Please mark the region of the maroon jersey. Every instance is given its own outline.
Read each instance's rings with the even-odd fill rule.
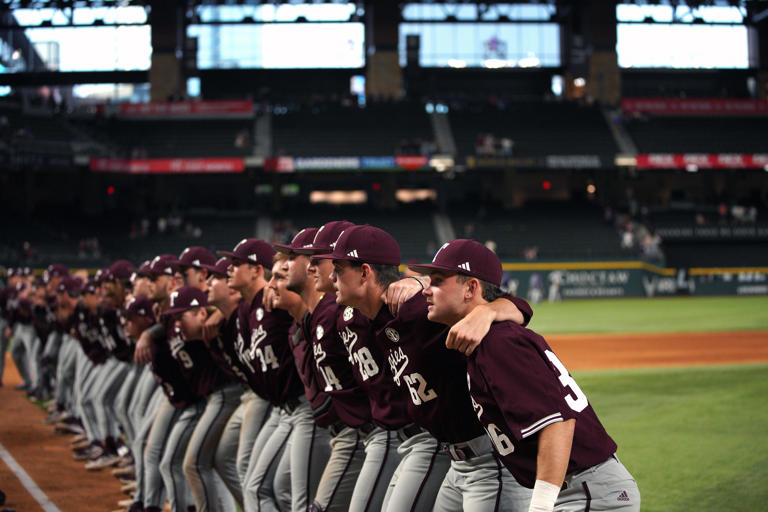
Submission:
[[[483,341],[468,358],[467,379],[476,414],[493,442],[494,447],[504,464],[522,485],[531,488],[535,484],[538,447],[538,435],[542,429],[556,422],[576,419],[575,430],[567,472],[579,471],[604,461],[616,451],[617,446],[604,429],[584,394],[543,338],[532,331],[511,322],[494,323]]]
[[[372,419],[377,424],[386,430],[397,430],[412,422],[408,414],[406,401],[407,397],[393,384],[393,376],[381,347],[376,343],[371,321],[358,311],[351,307],[339,306],[336,324],[337,332],[347,352],[348,359],[356,379],[366,394]]]
[[[362,379],[357,379],[350,362],[348,353],[337,329],[338,318],[343,314],[344,307],[337,304],[335,294],[325,294],[321,299],[310,316],[305,335],[311,342],[315,366],[315,377],[319,386],[331,398],[331,407],[336,417],[345,424],[355,427],[360,427],[371,420],[370,406],[365,392],[361,387]]]
[[[97,313],[93,313],[79,303],[75,308],[73,317],[71,318],[73,334],[80,344],[84,353],[94,365],[99,365],[104,363],[108,359],[109,354],[104,348],[100,341],[100,329]]]
[[[227,375],[232,379],[236,379],[245,384],[251,385],[247,376],[244,372],[235,349],[235,342],[237,338],[237,313],[236,311],[227,319],[223,319],[219,324],[219,333],[214,340],[212,340],[209,348],[212,358]]]
[[[4,318],[5,320],[9,320],[10,314],[8,307],[8,301],[15,297],[15,290],[9,286],[5,286],[4,288],[0,289],[0,317]]]
[[[419,293],[401,305],[396,318],[391,315],[388,306],[384,305],[373,322],[377,341],[385,351],[395,384],[411,399],[406,401],[409,414],[414,422],[429,431],[438,441],[452,443],[468,441],[483,434],[483,428],[472,414],[472,404],[465,384],[466,358],[457,351],[446,349],[445,342],[448,330],[445,325],[432,322],[427,319],[427,301]]]
[[[160,384],[170,403],[177,408],[182,408],[189,404],[196,402],[199,398],[192,391],[186,380],[181,368],[171,350],[171,343],[178,344],[175,338],[180,338],[180,333],[176,330],[172,318],[167,318],[163,324],[165,335],[154,340],[152,351],[152,369],[156,379]],[[177,353],[176,357],[184,357]]]
[[[133,357],[134,346],[127,336],[121,323],[119,314],[116,309],[103,309],[100,313],[99,323],[100,325],[100,336],[101,342],[105,349],[109,351],[119,360],[125,362],[131,361]]]
[[[235,346],[240,361],[247,371],[252,387],[257,394],[274,405],[281,406],[290,400],[295,400],[305,392],[296,370],[289,341],[289,330],[293,322],[292,318],[286,311],[278,309],[266,311],[263,306],[263,290],[260,290],[249,305],[243,301],[238,309],[238,334]]]

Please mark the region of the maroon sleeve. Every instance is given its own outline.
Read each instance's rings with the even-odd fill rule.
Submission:
[[[524,320],[522,326],[527,326],[529,323],[533,315],[533,311],[528,302],[521,298],[509,295],[505,295],[502,297],[511,301],[518,309],[523,314]]]

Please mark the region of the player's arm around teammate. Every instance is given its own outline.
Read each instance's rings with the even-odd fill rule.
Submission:
[[[510,322],[501,322],[493,325],[482,343],[468,359],[468,383],[475,410],[502,461],[521,484],[533,489],[529,512],[593,510],[640,510],[640,496],[636,482],[615,456],[616,445],[602,426],[584,394],[543,338]],[[429,319],[452,326],[470,311],[500,295],[501,265],[496,255],[479,243],[469,240],[454,240],[430,264],[417,266],[418,270],[431,271],[432,281],[424,293],[430,303]]]

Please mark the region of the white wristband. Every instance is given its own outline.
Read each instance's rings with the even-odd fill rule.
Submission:
[[[552,512],[561,488],[548,482],[541,480],[536,480],[533,490],[532,496],[529,508],[529,512]]]

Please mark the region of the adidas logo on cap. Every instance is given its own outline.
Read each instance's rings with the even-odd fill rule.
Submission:
[[[471,271],[469,262],[465,262],[465,263],[458,265],[458,268],[466,271]]]
[[[347,256],[357,258],[359,257],[358,254],[357,250],[356,249],[347,253]]]
[[[617,499],[617,501],[630,501],[630,499],[626,491],[622,491],[619,495]]]

